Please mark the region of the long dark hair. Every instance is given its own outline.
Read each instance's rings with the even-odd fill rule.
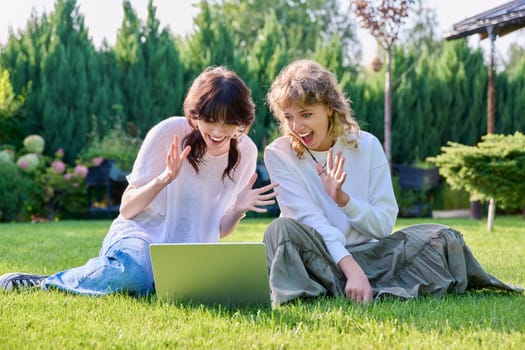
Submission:
[[[210,123],[220,122],[239,126],[244,132],[248,131],[255,118],[255,107],[251,97],[251,91],[243,81],[234,72],[222,67],[210,67],[201,73],[193,82],[184,101],[184,113],[187,120],[193,129],[191,133],[185,136],[182,141],[183,147],[190,145],[191,151],[187,158],[197,173],[206,151],[206,144],[197,127],[197,119]],[[231,172],[235,169],[240,160],[240,156],[237,146],[239,138],[231,138],[228,159],[228,164],[221,176],[232,178]]]

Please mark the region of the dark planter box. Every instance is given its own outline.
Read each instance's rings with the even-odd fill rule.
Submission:
[[[393,165],[393,173],[399,177],[401,187],[404,189],[429,190],[434,188],[438,186],[440,180],[439,173],[437,168],[429,169],[422,169],[407,165]]]
[[[88,199],[88,214],[90,217],[97,213],[102,213],[109,217],[115,216],[119,211],[122,194],[127,186],[125,175],[116,165],[115,160],[105,160],[98,166],[89,167],[89,171],[86,180]],[[105,203],[102,206],[96,203]]]
[[[400,186],[402,190],[409,190],[415,192],[419,192],[417,202],[409,208],[400,208],[400,216],[407,217],[432,217],[432,198],[431,191],[439,185],[440,181],[439,172],[437,168],[429,169],[424,169],[418,168],[408,165],[393,165],[392,169],[393,175],[398,177]]]

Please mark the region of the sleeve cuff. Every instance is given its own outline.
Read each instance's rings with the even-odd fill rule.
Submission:
[[[361,210],[360,210],[358,205],[356,205],[356,200],[352,198],[351,198],[345,206],[340,208],[347,216],[351,218],[357,216]]]
[[[340,260],[344,258],[346,256],[351,255],[345,247],[339,243],[335,243],[328,246],[328,250],[334,261],[338,264]]]

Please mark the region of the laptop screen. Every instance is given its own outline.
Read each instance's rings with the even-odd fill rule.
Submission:
[[[156,292],[159,298],[168,301],[178,301],[202,304],[219,304],[242,305],[252,304],[271,305],[270,293],[264,243],[260,242],[230,242],[226,243],[166,244],[150,244],[150,252],[155,283]]]

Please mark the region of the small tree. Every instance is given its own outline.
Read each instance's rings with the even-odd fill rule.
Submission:
[[[427,160],[437,165],[441,174],[454,189],[463,189],[471,194],[471,199],[486,201],[492,198],[503,208],[523,208],[525,204],[525,157],[525,136],[519,132],[512,135],[489,134],[482,137],[482,141],[475,146],[468,146],[453,142],[449,142],[447,146],[442,147],[442,153]],[[494,213],[489,213],[487,229],[491,231]]]
[[[389,164],[392,162],[391,147],[391,128],[392,124],[391,111],[391,70],[392,48],[398,37],[401,26],[408,15],[408,8],[415,0],[354,0],[351,5],[357,14],[361,22],[362,27],[370,31],[387,54],[387,63],[385,84],[384,137],[384,148]]]
[[[23,123],[24,119],[24,115],[21,113],[21,109],[24,103],[24,97],[15,95],[10,80],[8,70],[3,70],[0,65],[0,144],[13,144],[24,131],[24,127]]]

